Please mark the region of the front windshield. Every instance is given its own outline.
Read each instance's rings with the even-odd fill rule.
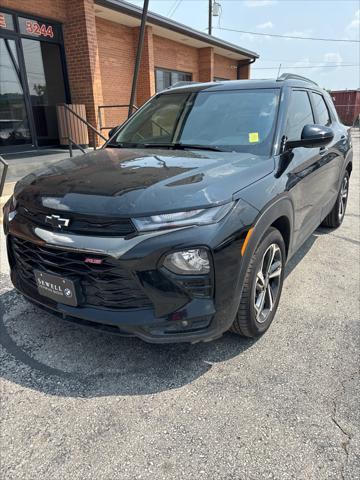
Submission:
[[[132,118],[127,123],[111,141],[108,146],[140,147],[153,145],[158,147],[179,148],[189,146],[202,147],[217,150],[247,152],[259,155],[269,155],[273,139],[276,115],[279,101],[279,89],[251,89],[245,90],[219,91],[214,92],[168,93],[158,95],[147,104]]]

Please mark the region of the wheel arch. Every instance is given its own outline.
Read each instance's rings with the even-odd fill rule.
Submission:
[[[245,250],[242,255],[242,259],[239,274],[236,291],[236,297],[240,300],[234,311],[234,316],[238,308],[244,285],[247,270],[254,252],[268,229],[273,226],[279,230],[284,239],[286,246],[286,260],[292,255],[292,236],[294,221],[294,209],[291,199],[287,196],[283,195],[266,206],[260,211],[248,233],[251,233],[247,242]]]
[[[284,215],[275,220],[271,225],[271,226],[277,229],[281,234],[284,240],[286,251],[286,256],[288,256],[290,244],[291,232],[291,227],[289,218],[285,215]]]
[[[268,205],[260,212],[255,221],[252,242],[249,242],[249,250],[254,251],[257,245],[267,230],[271,227],[277,228],[283,237],[285,243],[287,258],[291,252],[292,246],[292,235],[294,219],[294,210],[292,202],[288,196],[282,196],[275,201]]]
[[[346,166],[346,170],[348,173],[350,178],[352,172],[353,166],[352,161],[349,161]]]

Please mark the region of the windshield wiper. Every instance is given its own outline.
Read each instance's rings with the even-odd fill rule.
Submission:
[[[216,146],[210,145],[193,144],[171,143],[143,143],[145,144],[139,143],[130,143],[123,142],[125,143],[119,143],[113,144],[111,143],[107,144],[107,147],[124,148],[139,148],[137,149],[146,148],[160,148],[177,149],[181,150],[190,149],[204,150],[222,152],[228,151],[220,148]]]
[[[135,143],[124,143],[118,142],[120,143],[109,143],[105,146],[107,147],[114,148],[139,148],[139,144]]]
[[[177,148],[184,149],[186,148],[191,149],[207,150],[212,151],[217,151],[222,152],[227,151],[215,146],[211,145],[191,144],[177,144]]]
[[[158,147],[177,149],[181,150],[188,149],[195,149],[213,151],[223,152],[226,151],[216,146],[208,145],[193,144],[171,143],[166,144],[164,143],[148,143],[146,144],[142,144],[144,145],[139,144],[140,147],[147,148],[160,148]]]

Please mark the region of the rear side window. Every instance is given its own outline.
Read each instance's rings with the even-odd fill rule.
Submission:
[[[321,94],[313,93],[314,106],[317,114],[318,121],[320,125],[327,126],[331,125],[331,120],[327,106],[324,99]]]
[[[314,119],[312,109],[307,91],[295,90],[292,92],[287,121],[286,134],[288,140],[297,140],[301,139],[301,134],[304,126],[310,124],[314,124]]]

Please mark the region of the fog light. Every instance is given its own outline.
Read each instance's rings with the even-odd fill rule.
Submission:
[[[191,275],[208,274],[210,271],[210,262],[208,253],[206,249],[199,248],[197,249],[191,249],[172,253],[166,256],[164,262],[164,266],[173,273],[185,275]]]

